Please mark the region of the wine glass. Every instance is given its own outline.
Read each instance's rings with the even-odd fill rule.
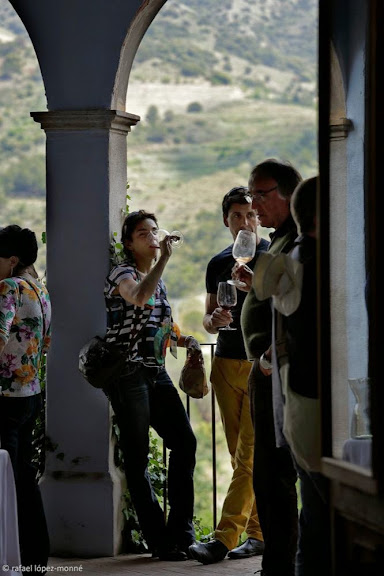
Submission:
[[[235,285],[228,284],[228,282],[219,282],[218,286],[217,297],[217,301],[220,307],[226,310],[229,310],[236,305],[237,301],[237,293]],[[238,330],[235,328],[228,326],[218,328],[218,330]]]
[[[237,235],[236,239],[233,246],[232,253],[234,259],[240,264],[245,264],[253,259],[256,251],[256,234],[248,230],[240,230]],[[228,280],[229,284],[240,287],[244,287],[247,285],[245,283],[239,280],[232,280]]]
[[[171,245],[177,247],[182,245],[184,239],[183,235],[180,231],[176,230],[175,230],[170,233],[167,230],[163,229],[158,229],[157,232],[157,238],[158,238],[160,242],[167,236],[170,236]]]

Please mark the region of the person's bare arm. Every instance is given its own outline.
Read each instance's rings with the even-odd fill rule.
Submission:
[[[206,331],[211,334],[216,334],[219,327],[225,326],[231,323],[233,320],[231,312],[222,308],[218,306],[216,294],[212,294],[208,293],[206,296],[205,309],[205,314],[203,320],[203,325]]]
[[[167,263],[172,253],[172,248],[168,237],[160,243],[161,250],[161,254],[157,262],[147,275],[138,283],[132,278],[128,278],[121,281],[117,289],[121,296],[129,303],[142,307],[144,306],[154,293]]]
[[[193,336],[189,335],[180,334],[177,344],[178,347],[184,347],[188,349],[194,349],[201,350],[200,344],[198,342]]]

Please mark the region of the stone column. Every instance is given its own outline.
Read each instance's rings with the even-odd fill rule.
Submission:
[[[348,134],[353,128],[352,122],[346,118],[332,115],[330,126],[330,208],[329,212],[330,232],[330,314],[332,321],[331,344],[332,376],[332,437],[333,457],[341,459],[344,442],[349,438],[350,428],[350,418],[348,380],[348,324],[347,303],[348,299],[347,266],[347,257],[348,249],[347,242],[348,220],[347,208],[348,204],[347,141]]]
[[[31,114],[47,133],[47,282],[52,302],[52,344],[48,357],[47,380],[47,434],[55,449],[47,454],[46,466],[41,485],[51,542],[51,555],[96,556],[110,556],[118,553],[121,539],[121,478],[114,467],[111,440],[111,417],[110,406],[103,392],[92,388],[78,372],[78,351],[95,334],[104,335],[106,326],[106,318],[103,294],[104,280],[108,271],[110,234],[121,227],[121,209],[125,206],[126,184],[126,135],[140,118],[123,112],[108,110],[76,110],[72,111],[35,112]]]

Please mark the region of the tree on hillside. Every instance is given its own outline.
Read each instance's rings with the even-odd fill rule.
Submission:
[[[156,125],[159,121],[160,118],[158,109],[155,105],[151,105],[148,109],[146,117],[146,121],[151,125]]]
[[[200,112],[203,110],[203,106],[198,102],[191,102],[187,107],[187,112],[189,113],[193,113]]]
[[[45,196],[45,164],[44,157],[36,154],[35,156],[25,157],[10,166],[4,174],[2,178],[2,188],[7,196]]]

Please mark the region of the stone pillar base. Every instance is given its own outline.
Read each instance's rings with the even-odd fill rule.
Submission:
[[[122,505],[122,481],[118,474],[70,474],[54,473],[44,475],[40,483],[50,536],[50,556],[69,557],[99,557],[114,556],[120,553],[122,544],[121,533],[123,528]]]

